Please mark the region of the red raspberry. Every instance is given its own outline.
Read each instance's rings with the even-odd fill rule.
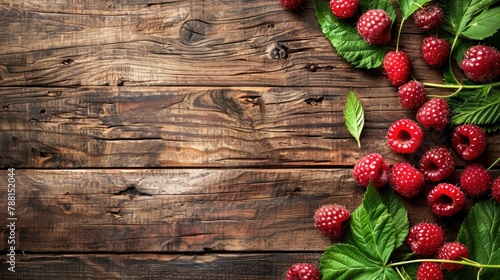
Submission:
[[[398,153],[405,154],[409,154],[415,152],[419,147],[423,140],[424,136],[422,130],[419,125],[415,122],[409,119],[400,119],[391,125],[388,130],[387,137],[387,141],[390,148],[394,151]]]
[[[472,197],[478,197],[483,195],[490,189],[491,183],[491,175],[487,169],[483,165],[474,163],[466,166],[464,170],[460,175],[460,186],[463,192],[468,195]]]
[[[500,177],[499,177],[492,181],[491,190],[492,196],[496,201],[500,203]]]
[[[435,67],[439,67],[444,64],[447,60],[451,50],[451,47],[447,40],[441,38],[437,38],[434,36],[429,36],[424,38],[422,46],[422,53],[424,61],[427,65]]]
[[[358,160],[355,165],[353,169],[353,176],[357,183],[367,188],[371,180],[373,181],[375,189],[381,187],[387,184],[389,177],[390,171],[390,167],[383,159],[381,155],[376,153],[372,153]]]
[[[440,226],[434,223],[423,222],[418,224],[411,227],[407,239],[407,243],[410,247],[412,251],[416,254],[424,256],[429,256],[437,252],[439,248],[444,242],[445,236],[443,231]]]
[[[415,11],[413,15],[414,22],[416,26],[423,30],[431,30],[435,29],[439,27],[444,17],[444,13],[440,6],[434,3],[427,3],[422,7]]]
[[[386,44],[390,41],[391,35],[391,30],[392,20],[388,14],[384,10],[380,9],[371,9],[361,15],[358,20],[357,25],[357,31],[366,42],[372,45]]]
[[[322,234],[331,238],[332,239],[336,239],[342,236],[347,228],[350,217],[350,212],[343,206],[331,204],[328,204],[321,207],[316,210],[314,216],[315,226],[319,229]]]
[[[445,148],[433,148],[423,154],[419,164],[419,168],[422,172],[425,178],[430,181],[434,182],[438,182],[443,180],[450,176],[454,172],[455,168],[455,162],[449,151]]]
[[[356,12],[359,6],[360,2],[360,0],[330,0],[330,5],[332,13],[339,18],[344,19],[346,19],[352,17]]]
[[[417,112],[416,118],[419,123],[426,128],[432,128],[436,129],[441,130],[445,129],[449,122],[450,118],[450,110],[447,102],[442,98],[433,98],[421,106]]]
[[[451,184],[445,183],[440,183],[429,192],[427,199],[429,205],[434,213],[439,216],[452,216],[462,210],[465,206],[465,196],[463,192],[456,186]]]
[[[411,198],[416,196],[422,191],[425,186],[425,179],[423,175],[419,170],[415,168],[409,163],[404,162],[402,163],[397,163],[391,168],[391,172],[389,180],[391,186],[397,193],[406,198]]]
[[[458,242],[449,242],[441,246],[438,252],[438,258],[444,260],[455,260],[459,261],[463,258],[469,258],[469,251],[467,247],[463,244]],[[441,263],[441,267],[446,270],[449,271],[463,267],[464,266],[459,264],[445,263]]]
[[[286,280],[319,280],[320,278],[320,272],[318,268],[313,264],[305,263],[298,263],[293,265],[289,268],[289,269],[286,275]]]
[[[383,67],[386,74],[390,82],[395,86],[400,86],[404,84],[410,77],[411,63],[409,55],[403,51],[394,52],[396,51],[389,51],[385,56],[383,62]]]
[[[402,106],[407,109],[412,110],[418,109],[420,107],[426,102],[428,101],[426,93],[424,87],[423,83],[413,80],[412,80],[404,84],[398,88],[398,94],[399,100]]]
[[[487,140],[486,135],[484,131],[481,127],[475,125],[469,124],[464,124],[456,127],[453,132],[451,139],[452,145],[457,153],[465,160],[473,160],[481,156],[485,149],[487,144]]]
[[[480,45],[469,47],[469,49],[466,52],[462,61],[459,66],[463,70],[466,77],[473,81],[478,82],[486,82],[494,80],[500,75],[500,52],[494,48],[486,46]]]
[[[302,4],[305,0],[280,0],[280,2],[285,9],[290,10],[298,9]]]
[[[417,280],[444,280],[444,274],[439,263],[431,262],[422,262],[419,266],[417,270]]]

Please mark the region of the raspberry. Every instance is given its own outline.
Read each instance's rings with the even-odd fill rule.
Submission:
[[[338,205],[328,204],[321,207],[316,210],[314,216],[315,226],[319,229],[322,234],[331,238],[332,239],[337,239],[343,235],[348,224],[350,217],[350,213],[345,207]]]
[[[386,74],[390,82],[395,86],[400,86],[404,84],[408,80],[410,76],[411,64],[409,55],[403,51],[394,52],[396,51],[389,51],[385,56],[383,62],[383,67]]]
[[[360,2],[360,0],[330,0],[330,7],[333,14],[339,18],[344,19],[346,19],[352,17],[356,12],[359,6]]]
[[[444,280],[444,274],[439,263],[431,262],[422,262],[419,266],[417,270],[417,275],[416,279],[419,280]]]
[[[438,252],[438,258],[444,260],[455,260],[459,261],[463,258],[469,258],[469,251],[467,247],[463,244],[458,242],[448,242],[441,246]],[[463,267],[463,265],[459,264],[445,263],[441,263],[441,267],[446,270],[449,271]]]
[[[444,13],[441,7],[434,3],[427,3],[422,7],[416,10],[413,15],[414,22],[416,26],[423,30],[431,30],[435,29],[439,27],[444,17]]]
[[[499,177],[492,181],[491,190],[492,196],[496,201],[500,203],[500,177]]]
[[[433,148],[423,154],[419,164],[419,168],[422,172],[425,178],[430,181],[434,182],[438,182],[443,180],[450,176],[454,172],[455,168],[455,162],[449,151],[445,148]]]
[[[486,135],[484,131],[481,127],[475,125],[469,124],[464,124],[456,127],[453,131],[451,139],[452,145],[455,150],[463,159],[468,160],[473,160],[481,156],[485,149],[487,144],[487,140]]]
[[[424,38],[422,46],[422,55],[424,60],[427,65],[434,67],[439,67],[444,64],[447,60],[451,50],[451,47],[447,40],[441,38],[437,38],[434,36],[429,36]]]
[[[398,94],[399,100],[402,106],[407,109],[412,110],[418,109],[420,107],[426,102],[428,101],[426,93],[424,87],[423,83],[416,81],[412,80],[404,84],[398,88]]]
[[[474,163],[466,166],[462,173],[460,175],[460,186],[463,192],[468,195],[472,197],[478,197],[483,195],[490,189],[491,183],[491,176],[489,172],[483,165]]]
[[[419,123],[426,128],[432,128],[436,129],[441,130],[445,129],[449,122],[450,118],[450,110],[447,102],[442,98],[433,98],[421,106],[417,112],[416,118]]]
[[[463,192],[456,186],[451,184],[445,183],[440,183],[429,192],[427,199],[429,205],[434,213],[439,216],[452,216],[460,211],[464,208],[465,204],[465,196]]]
[[[404,197],[409,199],[416,196],[422,191],[425,186],[425,179],[421,172],[410,164],[405,162],[395,164],[391,169],[391,173],[389,179],[390,184],[393,189],[399,194]]]
[[[419,147],[423,140],[424,136],[422,130],[419,125],[415,122],[409,119],[400,119],[391,125],[388,130],[387,137],[387,141],[390,148],[394,151],[398,153],[405,154],[409,154],[415,152]]]
[[[293,265],[292,265],[287,272],[286,276],[286,280],[319,280],[320,278],[320,272],[318,268],[313,264],[305,263],[298,263]]]
[[[478,82],[486,82],[491,81],[497,78],[500,74],[500,53],[494,48],[486,46],[480,45],[470,47],[466,52],[463,59],[459,66],[463,70],[466,77],[473,81]]]
[[[437,252],[439,248],[444,242],[445,236],[443,231],[440,226],[434,223],[423,222],[418,224],[411,227],[407,239],[407,243],[410,247],[412,251],[416,254],[424,256],[429,256]]]
[[[390,171],[390,166],[385,162],[380,154],[376,153],[372,153],[362,158],[357,161],[352,172],[353,176],[357,183],[367,188],[371,180],[373,181],[375,189],[384,186],[388,182]]]
[[[357,31],[365,41],[371,45],[375,45],[386,44],[390,41],[391,37],[391,30],[392,20],[388,14],[384,10],[380,9],[371,9],[361,15],[358,20],[357,25]]]
[[[285,9],[290,10],[298,9],[302,4],[305,0],[280,0],[280,2]]]

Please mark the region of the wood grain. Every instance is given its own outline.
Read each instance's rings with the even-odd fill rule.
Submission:
[[[358,71],[338,56],[331,44],[323,35],[315,16],[312,1],[307,1],[303,9],[296,12],[288,12],[276,1],[237,1],[229,0],[199,1],[101,1],[79,0],[70,2],[55,0],[48,5],[38,0],[22,1],[3,1],[0,7],[0,66],[0,86],[68,86],[91,85],[161,85],[256,86],[363,86],[369,88],[379,84],[390,86],[381,69],[369,71]],[[409,21],[404,28],[400,48],[409,52],[413,60],[413,72],[415,78],[431,82],[440,82],[442,77],[438,70],[426,67],[420,54],[420,46],[424,35]],[[277,47],[286,49],[286,55],[278,56],[272,54]]]
[[[322,251],[333,242],[322,236],[313,225],[314,211],[323,204],[332,203],[344,205],[353,212],[361,202],[365,188],[357,186],[348,169],[327,169],[297,168],[292,169],[207,169],[71,170],[16,170],[16,213],[18,220],[16,225],[18,250],[34,253],[45,252],[113,252],[117,253],[138,252],[200,252],[223,251],[241,252],[258,251]],[[434,186],[430,183],[424,193],[412,200],[402,200],[408,207],[410,222],[435,221],[443,225],[450,240],[454,239],[464,215],[460,214],[450,219],[440,219],[434,215],[426,204],[426,193]],[[7,198],[6,187],[0,190],[0,197]],[[6,220],[7,211],[1,211],[0,219]],[[8,228],[2,227],[2,234],[6,237]],[[499,171],[494,171],[493,176],[500,175]],[[458,181],[456,176],[449,181]]]
[[[0,148],[0,166],[36,168],[116,167],[263,166],[320,166],[351,166],[358,158],[372,152],[381,153],[389,163],[405,160],[417,162],[422,153],[435,146],[448,146],[449,132],[426,131],[426,140],[419,151],[413,155],[404,157],[391,151],[385,142],[386,131],[393,121],[403,117],[414,118],[415,112],[402,109],[397,100],[397,94],[388,87],[376,92],[366,88],[355,88],[356,93],[364,105],[366,122],[360,149],[345,127],[343,116],[344,105],[349,88],[306,88],[182,87],[144,87],[30,88],[5,88],[0,94],[0,138],[3,144]],[[487,150],[481,160],[486,164],[491,164],[500,154],[500,138],[492,134]],[[463,162],[456,156],[459,166]],[[392,92],[388,97],[383,91]]]

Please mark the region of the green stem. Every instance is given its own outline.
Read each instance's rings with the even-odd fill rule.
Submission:
[[[455,46],[458,40],[459,34],[456,34],[451,46],[450,51],[448,62],[448,66],[451,74],[453,78],[456,83],[456,84],[460,85],[460,83],[456,77],[453,71],[452,63],[453,59],[452,60],[453,53],[455,49]]]
[[[397,38],[396,45],[396,52],[398,52],[399,47],[400,37],[402,32],[402,28],[404,24],[405,19],[403,18],[400,24]]]
[[[420,259],[404,261],[392,263],[387,265],[387,266],[392,267],[401,266],[414,263],[431,262],[456,264],[470,266],[481,269],[482,268],[487,268],[500,269],[500,264],[481,264],[464,258],[460,261],[454,260],[430,259]]]
[[[496,159],[495,162],[492,163],[487,169],[488,171],[499,162],[500,162],[500,157]]]
[[[429,87],[437,88],[450,89],[457,89],[454,93],[445,96],[429,95],[429,97],[435,97],[448,98],[452,97],[462,90],[463,89],[480,89],[489,86],[493,87],[500,86],[500,82],[490,83],[491,84],[471,85],[451,84],[439,84],[435,83],[423,82],[424,86]]]

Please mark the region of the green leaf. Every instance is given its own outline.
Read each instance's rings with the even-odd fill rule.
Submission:
[[[396,1],[399,5],[401,9],[403,18],[405,20],[411,16],[418,8],[431,1],[432,0],[396,0]]]
[[[467,91],[462,92],[456,97],[449,100],[449,103],[452,114],[450,123],[453,125],[466,123],[479,125],[482,126],[490,126],[495,127],[500,126],[500,90],[491,89],[486,97],[482,91],[490,88],[486,87],[483,90]]]
[[[379,67],[382,63],[387,50],[387,46],[373,46],[364,41],[362,37],[358,33],[355,27],[352,25],[339,19],[332,14],[329,3],[328,1],[314,0],[314,4],[317,20],[324,34],[330,41],[335,48],[338,54],[342,56],[347,61],[357,68],[363,68],[370,69]]]
[[[349,230],[346,234],[345,239],[347,243],[357,247],[362,254],[373,262],[383,265],[387,263],[392,252],[395,247],[396,239],[397,235],[394,228],[393,218],[389,212],[376,188],[371,183],[367,189],[362,204],[351,214],[350,226]]]
[[[495,34],[500,27],[500,7],[484,10],[478,15],[471,20],[463,30],[462,35],[468,38],[478,40],[482,40]]]
[[[395,280],[400,278],[394,269],[375,263],[368,259],[354,246],[347,244],[336,244],[336,245],[329,247],[322,256],[320,262],[320,269],[322,277],[322,280],[340,280],[363,279],[378,279]]]
[[[396,235],[395,248],[397,248],[404,243],[409,232],[409,227],[408,214],[406,209],[404,205],[400,200],[394,191],[389,191],[384,195],[382,197],[383,202],[387,208],[389,213],[393,219],[393,226],[395,230]]]
[[[486,264],[495,264],[500,265],[500,204],[490,199],[484,199],[477,202],[472,208],[461,226],[457,240],[462,243],[466,244],[469,250],[469,259],[473,260],[479,263]],[[498,270],[488,269],[484,269],[481,273],[481,279],[497,280],[500,279],[500,275]]]
[[[364,125],[364,111],[362,106],[360,102],[357,98],[354,91],[351,89],[348,96],[347,101],[345,105],[345,109],[343,113],[346,126],[349,132],[356,140],[358,144],[358,147],[361,147],[360,140],[361,133],[363,129]]]

